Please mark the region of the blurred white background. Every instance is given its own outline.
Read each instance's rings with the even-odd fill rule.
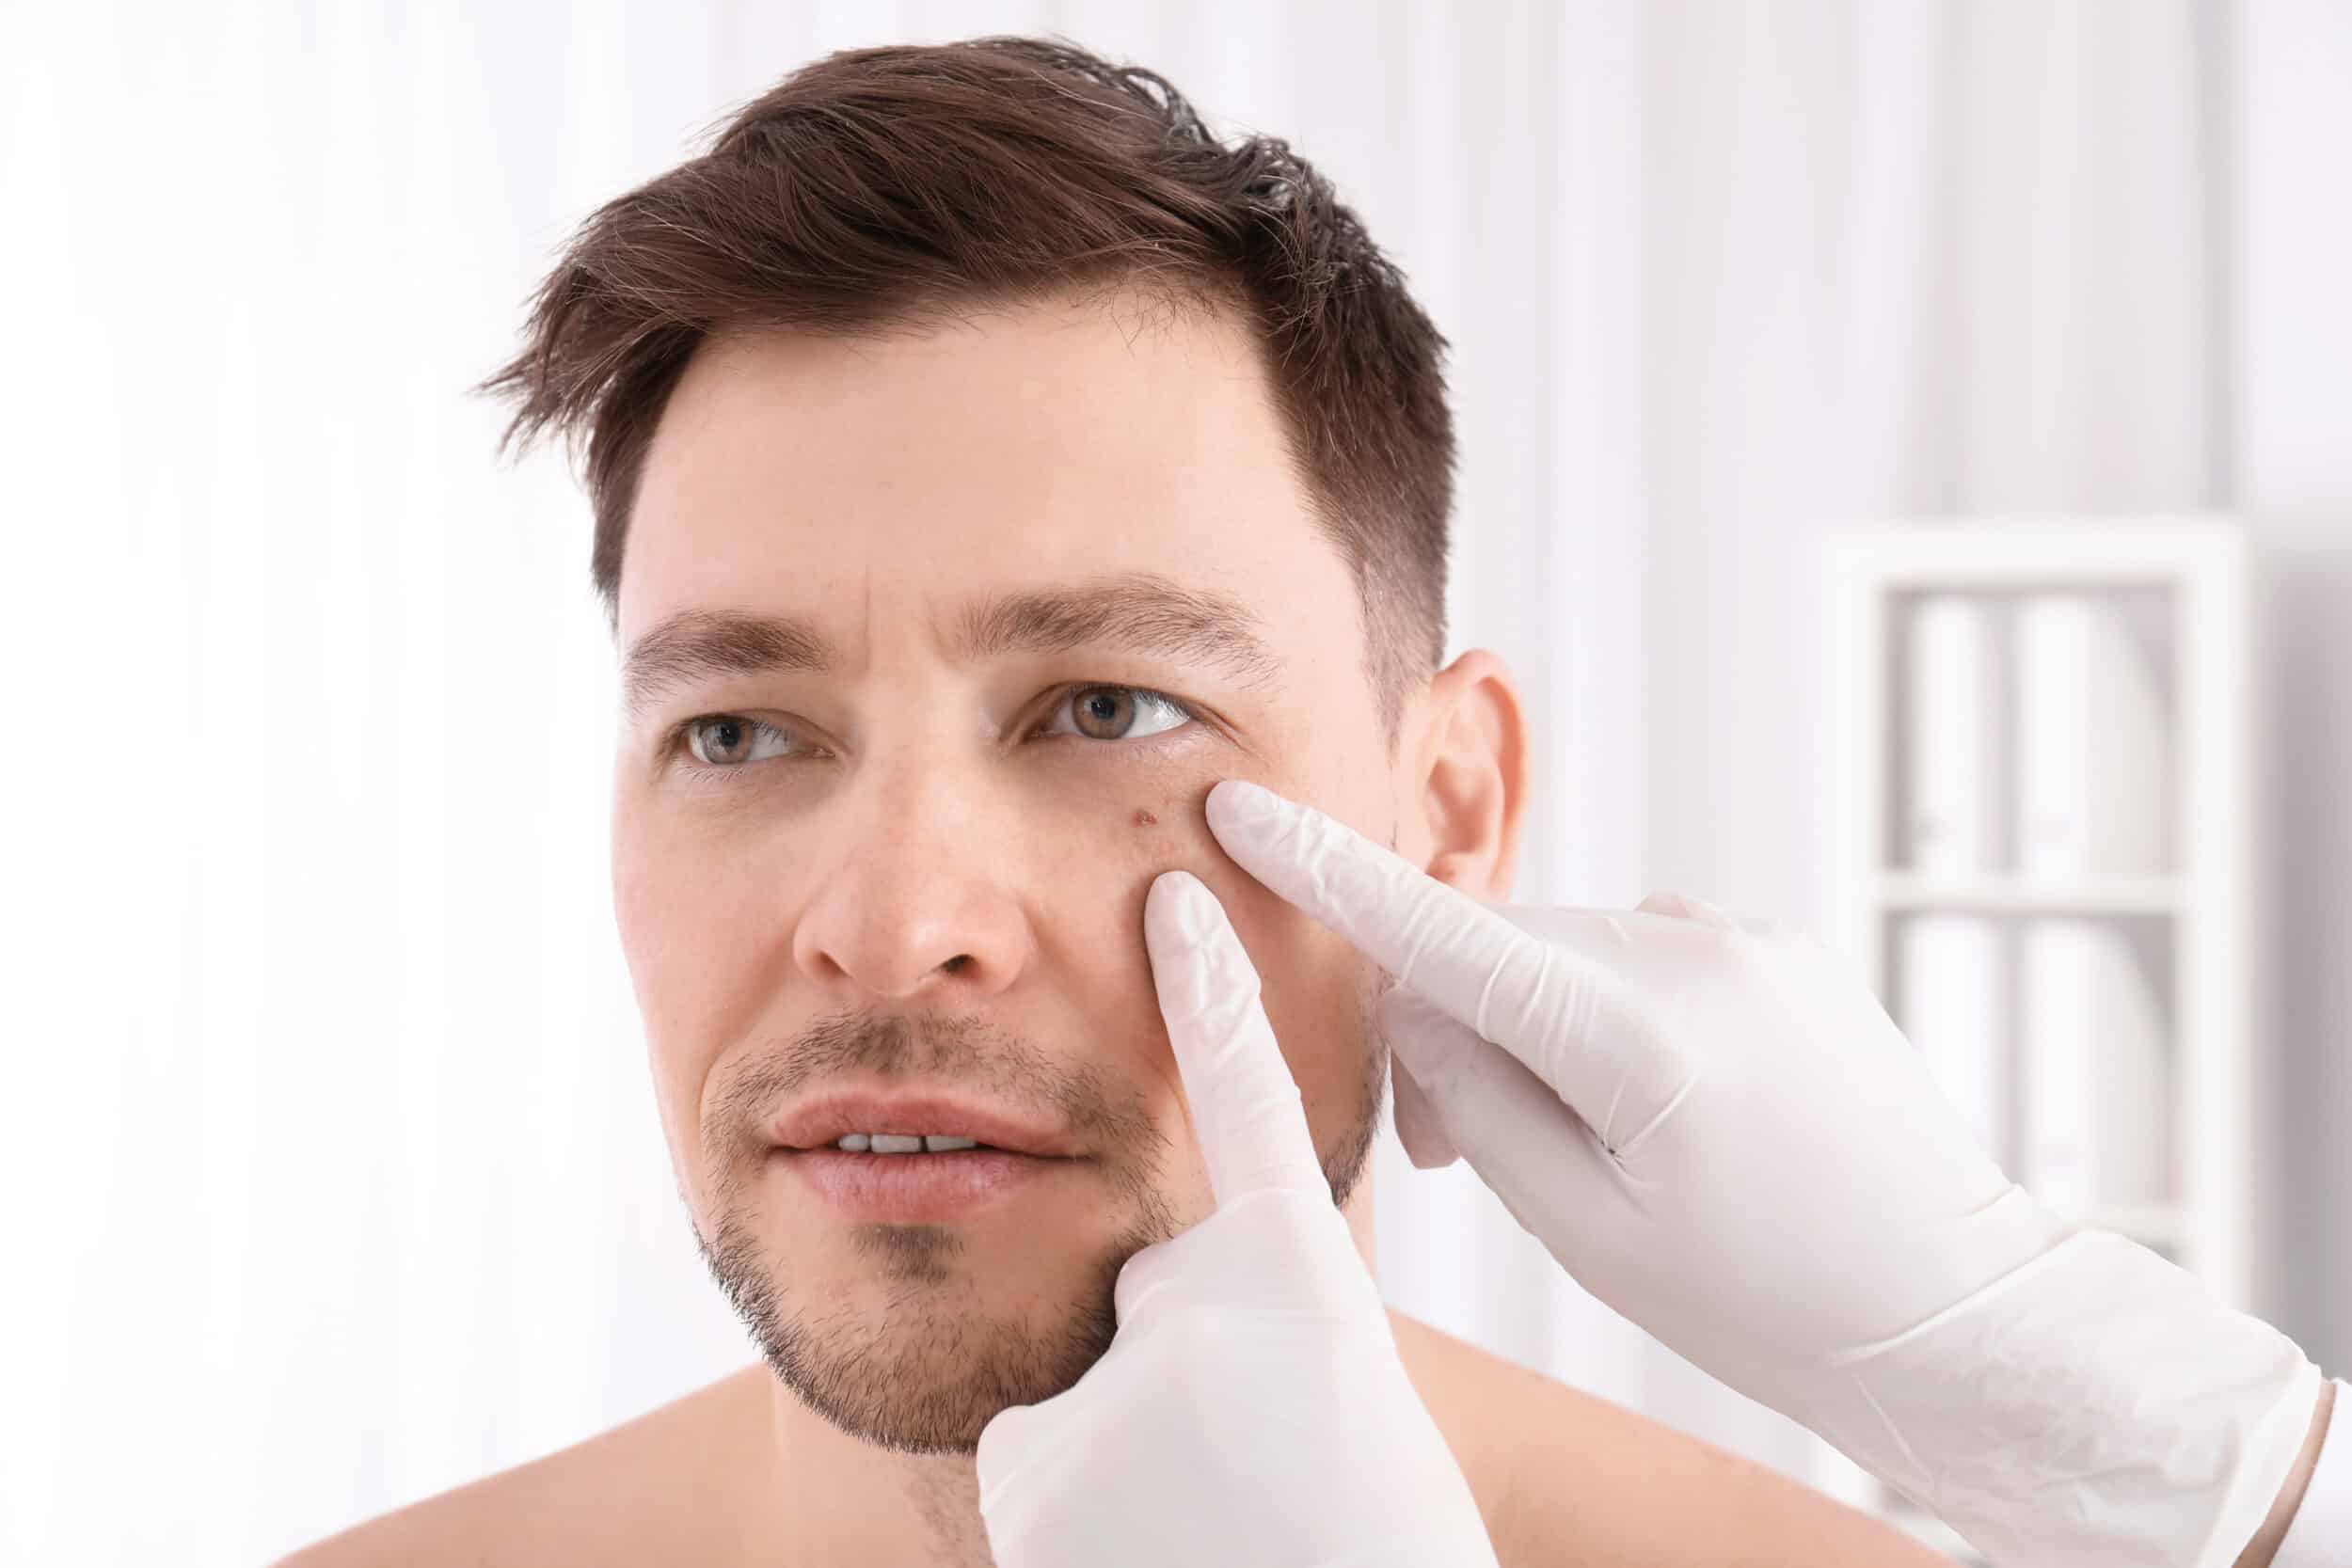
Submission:
[[[1461,443],[1454,646],[1495,646],[1523,677],[1542,743],[1522,900],[1624,904],[1659,886],[1804,923],[1818,914],[1822,692],[1810,545],[1837,518],[2236,510],[2262,548],[2274,993],[2263,1125],[2265,1307],[2333,1373],[2352,1363],[2352,12],[2338,0],[1828,0],[1499,4],[533,2],[494,5],[21,5],[0,10],[0,298],[8,309],[0,638],[8,673],[0,1164],[10,1284],[0,1294],[0,1559],[22,1563],[252,1562],[388,1508],[570,1443],[747,1362],[750,1349],[695,1259],[662,1148],[609,905],[605,844],[612,656],[588,585],[588,515],[557,453],[494,467],[500,411],[462,393],[502,357],[553,246],[594,205],[697,150],[696,134],[793,67],[835,47],[1001,31],[1053,31],[1166,73],[1221,126],[1282,134],[1333,176],[1449,336]],[[1417,1174],[1385,1135],[1378,1161],[1384,1283],[1393,1303],[1530,1364],[1788,1468],[1803,1467],[1795,1430],[1724,1392],[1564,1284],[1463,1168]]]

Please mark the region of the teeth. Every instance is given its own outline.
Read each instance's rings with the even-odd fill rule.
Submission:
[[[835,1147],[843,1151],[897,1154],[969,1150],[978,1147],[977,1140],[969,1137],[943,1135],[918,1135],[856,1132],[844,1135],[837,1140]]]

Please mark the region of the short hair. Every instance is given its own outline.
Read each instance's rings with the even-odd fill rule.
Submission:
[[[708,150],[606,203],[581,223],[532,298],[523,347],[476,388],[515,402],[499,453],[557,429],[576,456],[584,436],[586,482],[596,516],[591,578],[616,634],[619,576],[638,483],[664,405],[699,344],[727,330],[774,327],[854,336],[945,315],[962,306],[1041,301],[1074,289],[1139,287],[1171,303],[1237,311],[1259,346],[1292,463],[1320,526],[1352,569],[1365,633],[1364,667],[1391,752],[1405,699],[1441,661],[1454,443],[1442,371],[1446,341],[1327,179],[1277,137],[1219,142],[1175,87],[1152,71],[1114,65],[1064,40],[995,36],[947,44],[843,50],[800,69],[727,119]]]

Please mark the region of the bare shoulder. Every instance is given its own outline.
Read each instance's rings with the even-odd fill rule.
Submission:
[[[1411,1318],[1391,1312],[1391,1324],[1409,1375],[1469,1480],[1503,1568],[1548,1568],[1670,1562],[1693,1568],[1734,1568],[1801,1561],[1821,1568],[1866,1564],[1920,1568],[1950,1562],[1896,1529],[1753,1462],[1509,1361]]]
[[[724,1508],[713,1506],[731,1471],[729,1456],[753,1451],[748,1437],[765,1413],[756,1364],[582,1442],[376,1517],[296,1551],[272,1568],[360,1568],[432,1562],[447,1568],[628,1565],[723,1560]]]

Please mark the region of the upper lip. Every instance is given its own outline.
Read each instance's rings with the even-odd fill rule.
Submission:
[[[1003,1149],[1041,1156],[1063,1157],[1078,1152],[1067,1135],[1012,1112],[972,1100],[939,1092],[910,1091],[900,1092],[842,1090],[813,1096],[778,1114],[770,1124],[771,1136],[779,1146],[798,1149],[822,1148],[852,1132],[963,1136]]]

